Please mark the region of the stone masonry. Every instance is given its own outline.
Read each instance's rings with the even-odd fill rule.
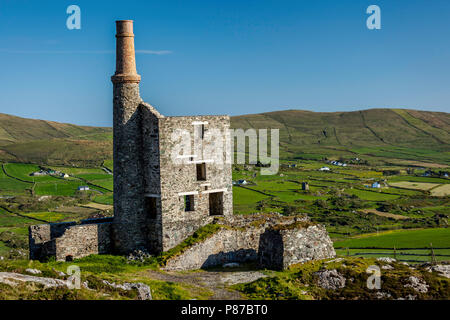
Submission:
[[[310,259],[328,258],[335,255],[329,236],[323,227],[299,225],[296,218],[270,218],[261,225],[261,215],[242,218],[233,216],[230,146],[230,116],[199,116],[165,117],[149,104],[142,101],[139,91],[140,76],[136,70],[133,27],[132,20],[116,21],[116,72],[111,78],[113,85],[114,218],[109,218],[33,226],[29,227],[30,259],[43,259],[54,256],[57,260],[70,260],[93,254],[127,254],[138,249],[157,254],[175,247],[201,227],[218,220],[228,227],[169,261],[166,269],[181,270],[209,267],[226,262],[260,261],[261,265],[281,268]]]
[[[116,72],[111,78],[113,86],[114,219],[106,225],[94,223],[88,227],[71,223],[59,225],[34,226],[30,228],[30,258],[42,258],[49,255],[56,255],[58,260],[70,259],[83,256],[89,253],[109,253],[126,254],[137,249],[144,249],[152,253],[158,253],[172,248],[191,235],[199,228],[211,222],[215,215],[227,217],[232,216],[232,198],[231,163],[209,158],[204,151],[215,147],[214,141],[208,133],[219,134],[219,139],[226,141],[230,124],[229,116],[205,116],[165,117],[149,104],[142,101],[139,91],[140,76],[136,72],[133,25],[131,20],[116,21]],[[172,150],[181,142],[173,134],[180,131],[189,136],[190,149],[174,158]],[[227,152],[224,146],[221,158],[225,159]]]

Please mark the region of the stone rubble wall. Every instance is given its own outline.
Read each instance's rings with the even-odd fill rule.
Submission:
[[[165,266],[165,270],[187,270],[220,266],[226,263],[236,262],[240,263],[253,261],[258,262],[261,267],[271,269],[286,269],[291,265],[311,260],[333,258],[336,254],[331,240],[325,228],[320,225],[312,225],[303,228],[298,227],[275,230],[272,226],[268,227],[224,228],[204,241],[196,244],[181,254],[170,259]]]
[[[56,249],[56,261],[63,261],[70,260],[74,258],[81,258],[93,254],[104,254],[111,253],[111,230],[112,222],[107,223],[89,224],[72,226],[66,230],[62,236],[55,239]]]
[[[230,262],[248,262],[257,260],[257,253],[260,234],[262,233],[263,229],[255,228],[250,228],[247,230],[239,230],[224,228],[202,242],[196,244],[181,254],[169,260],[164,269],[167,270],[188,270],[204,268],[220,265]]]
[[[112,253],[111,235],[112,217],[82,220],[80,225],[75,222],[54,223],[50,224],[34,225],[29,227],[30,260],[41,260],[53,256],[58,260],[65,260],[69,255],[73,258],[79,258],[91,254]]]
[[[259,251],[259,263],[261,267],[280,269],[285,269],[294,264],[301,263],[311,260],[317,260],[336,257],[336,254],[332,242],[324,226],[320,225],[314,225],[304,228],[288,228],[279,230],[270,228],[265,231],[261,236]]]

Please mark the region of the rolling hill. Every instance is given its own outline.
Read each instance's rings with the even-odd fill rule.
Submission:
[[[408,164],[428,166],[450,165],[450,113],[434,112],[400,109],[370,109],[370,110],[347,112],[316,112],[297,110],[290,110],[231,117],[232,128],[280,128],[280,156],[285,159],[315,159],[344,157],[348,158],[358,156],[376,163],[399,164]],[[99,166],[103,160],[112,158],[112,128],[80,126],[49,121],[27,119],[0,113],[0,161],[10,161],[83,166]]]
[[[389,163],[400,163],[404,160],[408,160],[433,162],[450,165],[450,113],[433,112],[399,109],[371,109],[362,111],[346,112],[316,112],[296,110],[290,110],[240,116],[232,118],[232,127],[237,128],[280,128],[280,150],[282,158],[319,159],[326,157],[347,157],[364,156],[373,160],[382,160]]]
[[[4,161],[27,162],[41,164],[54,164],[69,165],[92,166],[100,165],[102,160],[112,158],[112,128],[80,126],[75,125],[42,120],[28,119],[0,113],[0,161]]]

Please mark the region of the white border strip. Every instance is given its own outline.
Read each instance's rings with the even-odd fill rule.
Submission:
[[[198,193],[198,191],[193,191],[189,192],[184,192],[178,193],[178,196],[193,195],[197,195]]]

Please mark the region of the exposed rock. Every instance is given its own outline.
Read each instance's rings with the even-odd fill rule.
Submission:
[[[375,294],[376,298],[379,299],[387,299],[392,298],[392,295],[386,292],[378,291]]]
[[[331,270],[324,270],[314,273],[318,278],[317,282],[319,286],[325,289],[329,289],[334,290],[342,288],[345,286],[346,279],[335,269]]]
[[[17,273],[7,272],[0,272],[0,283],[8,284],[9,285],[14,286],[21,282],[31,282],[39,284],[44,285],[45,288],[56,287],[61,287],[65,286],[70,288],[72,284],[68,281],[58,279],[32,276]]]
[[[33,269],[29,268],[24,271],[31,274],[40,274],[43,272],[37,269]]]
[[[57,276],[63,277],[67,276],[66,275],[64,272],[56,270],[57,269],[52,268],[52,272],[53,271],[59,275]]]
[[[383,265],[381,268],[385,270],[391,270],[395,268],[390,265]]]
[[[131,290],[137,290],[138,294],[138,299],[141,300],[152,300],[151,290],[149,286],[145,284],[140,282],[138,283],[127,283],[119,284],[108,282],[107,280],[103,280],[103,283],[111,287],[128,291]]]
[[[432,272],[432,271],[436,272],[441,276],[448,278],[450,278],[450,264],[448,265],[433,265],[426,268],[427,271]]]
[[[410,276],[407,280],[407,283],[403,286],[413,288],[416,292],[423,293],[427,293],[429,287],[424,280],[421,279],[414,276]]]
[[[388,257],[381,257],[377,258],[377,261],[380,261],[388,263],[396,262],[396,259]]]

